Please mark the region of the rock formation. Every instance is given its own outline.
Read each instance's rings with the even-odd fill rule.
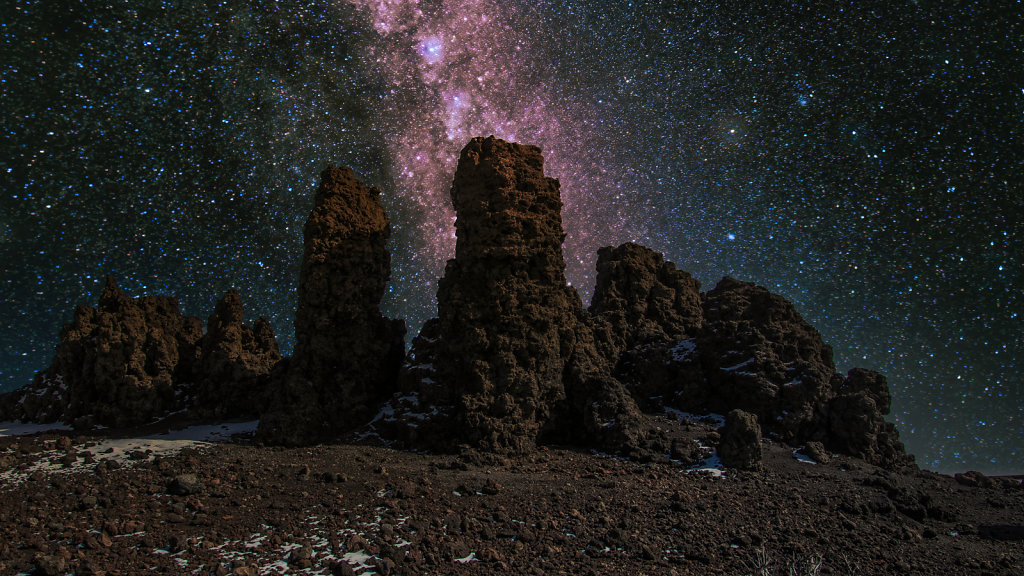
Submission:
[[[874,464],[889,468],[896,468],[912,464],[914,458],[906,454],[894,425],[884,420],[883,416],[889,414],[891,406],[891,397],[885,377],[877,372],[856,368],[849,372],[847,377],[829,403],[828,410],[829,417],[828,426],[830,444],[835,450],[856,456]]]
[[[558,180],[544,176],[541,149],[490,138],[474,138],[461,153],[451,193],[456,213],[456,258],[448,262],[438,290],[438,319],[428,323],[415,342],[403,380],[403,397],[397,400],[410,440],[419,445],[449,449],[460,443],[491,452],[518,453],[532,451],[539,438],[582,441],[611,450],[628,450],[639,445],[642,435],[639,412],[629,395],[611,375],[607,364],[597,351],[589,319],[575,290],[566,284],[562,251],[561,203]],[[430,413],[419,412],[421,406],[430,408]]]
[[[761,430],[756,416],[738,409],[734,409],[728,412],[721,430],[718,452],[723,464],[728,467],[749,470],[755,470],[760,468],[762,463]]]
[[[705,410],[722,413],[737,408],[756,414],[762,425],[784,441],[794,441],[815,436],[815,432],[823,430],[825,408],[833,392],[836,376],[831,347],[824,343],[819,333],[802,318],[790,302],[784,298],[752,283],[738,281],[727,277],[705,296],[704,305],[706,328],[695,341],[705,381],[702,391],[691,394],[686,401]]]
[[[189,378],[198,357],[198,343],[202,336],[202,325],[198,318],[182,316],[177,299],[163,296],[131,298],[118,288],[109,276],[97,307],[77,306],[72,324],[64,325],[52,366],[37,376],[33,384],[12,394],[7,401],[7,416],[35,422],[63,421],[84,427],[95,425],[122,427],[147,423],[183,407],[184,399],[175,391],[175,381]]]
[[[226,418],[257,417],[265,407],[268,376],[281,358],[273,331],[268,321],[261,317],[250,327],[244,323],[244,313],[240,295],[232,289],[217,304],[214,312],[208,319],[206,332],[199,344],[201,356],[196,365],[196,373],[191,402],[192,410],[200,416]]]
[[[596,287],[589,311],[594,315],[596,337],[602,353],[614,366],[624,351],[647,344],[682,340],[695,335],[700,331],[703,316],[700,298],[700,283],[686,272],[679,270],[670,262],[665,262],[661,254],[634,243],[626,243],[616,248],[604,247],[598,251]]]
[[[726,413],[736,408],[756,415],[764,432],[780,440],[796,444],[819,440],[833,449],[883,466],[898,467],[910,462],[894,428],[882,419],[889,409],[889,393],[883,377],[873,372],[855,369],[846,380],[835,372],[831,349],[786,299],[754,284],[726,277],[709,293],[699,296],[697,283],[646,248],[627,244],[613,250],[606,248],[600,252],[597,287],[591,309],[602,334],[603,352],[616,364],[617,373],[641,405],[654,410],[664,405],[696,413]]]
[[[384,318],[378,309],[390,276],[390,256],[386,248],[391,223],[378,197],[380,191],[358,182],[351,170],[331,166],[322,173],[313,210],[305,226],[305,247],[299,285],[299,300],[296,321],[296,347],[286,375],[275,387],[269,412],[261,419],[258,435],[264,442],[293,445],[307,444],[325,440],[370,420],[381,403],[395,391],[397,374],[404,357],[404,321]]]

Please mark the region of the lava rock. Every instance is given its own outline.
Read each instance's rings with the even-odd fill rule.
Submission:
[[[197,494],[203,491],[205,487],[203,483],[193,474],[183,474],[175,477],[169,482],[166,489],[168,493],[174,495],[185,496]]]
[[[250,327],[244,323],[244,310],[239,293],[231,289],[217,304],[214,312],[208,319],[206,333],[199,344],[201,356],[197,364],[192,404],[194,412],[204,417],[227,418],[257,417],[266,403],[265,397],[271,371],[281,359],[277,342],[268,321],[261,317]]]
[[[591,321],[574,289],[565,282],[562,248],[561,203],[558,180],[544,176],[544,161],[540,149],[492,138],[474,138],[461,153],[451,193],[456,215],[456,257],[448,262],[438,290],[438,319],[427,323],[416,342],[402,379],[403,396],[415,399],[404,420],[405,440],[430,448],[452,450],[461,443],[486,452],[523,453],[532,451],[541,437],[577,442],[614,451],[627,451],[642,442],[641,415],[629,394],[611,375],[608,365],[596,348]],[[432,407],[427,415],[420,405]]]
[[[200,319],[182,316],[177,298],[162,296],[132,298],[119,289],[112,277],[108,276],[104,290],[96,307],[77,306],[72,323],[64,326],[52,365],[37,375],[33,383],[0,399],[6,418],[37,422],[64,421],[83,427],[95,426],[124,427],[144,424],[183,407],[184,398],[176,392],[176,383],[186,381],[191,374],[198,357],[198,343],[203,334]]]
[[[801,453],[805,455],[820,464],[828,464],[831,460],[831,456],[821,442],[814,441],[810,441],[801,449]]]
[[[700,331],[703,315],[700,298],[700,283],[685,271],[677,270],[673,263],[665,261],[661,254],[643,246],[633,243],[625,243],[616,248],[604,247],[598,251],[596,286],[589,310],[595,319],[595,336],[599,349],[613,367],[623,351],[654,342],[674,342],[696,335]]]
[[[62,557],[54,555],[41,555],[34,559],[35,573],[41,576],[63,576],[66,566],[66,562]]]
[[[885,377],[876,372],[856,368],[850,371],[829,404],[829,442],[838,451],[856,456],[876,465],[892,469],[913,466],[913,457],[907,455],[894,425],[884,420],[884,415],[889,413],[891,400]]]
[[[762,461],[761,430],[756,415],[735,409],[726,414],[725,423],[720,432],[721,437],[718,447],[718,453],[724,465],[728,467],[749,470],[760,469]]]
[[[311,215],[305,224],[305,247],[299,284],[295,351],[285,374],[273,387],[271,407],[259,422],[258,439],[271,444],[304,445],[322,441],[369,421],[386,398],[396,391],[398,371],[405,355],[404,321],[385,318],[380,312],[380,303],[390,276],[390,256],[385,245],[390,235],[390,221],[380,201],[380,191],[358,181],[350,169],[330,166],[323,172]]]

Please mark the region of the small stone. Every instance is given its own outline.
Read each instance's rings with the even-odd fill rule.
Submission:
[[[482,492],[487,495],[496,495],[501,492],[502,488],[501,485],[492,479],[488,479],[488,480],[482,488]]]
[[[175,477],[169,482],[166,489],[169,494],[184,496],[196,494],[204,489],[203,483],[193,474],[184,474]]]
[[[44,555],[36,557],[34,561],[36,572],[39,576],[63,576],[66,566],[65,560],[61,557],[54,555]]]
[[[821,442],[814,441],[810,441],[801,449],[801,453],[807,456],[819,464],[827,464],[832,460],[830,455]]]

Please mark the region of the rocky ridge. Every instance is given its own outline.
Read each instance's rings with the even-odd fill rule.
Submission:
[[[444,451],[471,450],[510,455],[531,453],[543,443],[566,443],[646,458],[661,457],[669,451],[659,435],[644,425],[639,408],[658,411],[666,407],[697,413],[744,411],[746,426],[793,445],[812,443],[894,469],[912,464],[892,425],[883,420],[891,402],[884,376],[862,369],[836,375],[831,349],[788,301],[762,287],[727,278],[706,294],[692,277],[650,249],[632,243],[599,250],[597,287],[588,311],[564,278],[559,182],[545,175],[541,149],[490,138],[474,138],[462,151],[452,188],[457,245],[438,287],[438,317],[427,322],[404,357],[404,322],[383,317],[379,306],[390,275],[389,220],[375,189],[358,182],[351,170],[331,167],[324,171],[306,228],[293,358],[282,361],[265,320],[245,328],[238,293],[229,293],[218,305],[204,336],[198,319],[182,317],[173,298],[127,298],[110,281],[97,309],[81,307],[65,330],[53,365],[30,387],[0,401],[7,418],[127,426],[153,419],[190,403],[199,416],[260,415],[259,441],[274,444],[305,445],[334,440],[372,420],[372,430],[409,446]]]
[[[229,292],[217,306],[205,335],[200,319],[181,315],[178,299],[166,296],[131,297],[118,287],[109,275],[96,307],[77,306],[73,322],[64,326],[52,365],[38,375],[31,385],[0,397],[0,413],[3,419],[45,423],[61,421],[85,430],[97,426],[120,428],[144,425],[180,410],[194,408],[204,415],[222,417],[255,416],[263,407],[259,401],[266,376],[280,358],[274,335],[265,319],[259,319],[253,329],[244,324],[241,300],[237,292]]]

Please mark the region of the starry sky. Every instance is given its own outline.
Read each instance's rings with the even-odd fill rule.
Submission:
[[[448,195],[458,151],[473,136],[490,135],[543,147],[549,174],[562,180],[568,278],[589,302],[597,247],[634,240],[660,251],[710,289],[724,274],[756,282],[788,297],[835,349],[838,368],[868,367],[886,373],[894,394],[893,420],[922,467],[942,471],[1024,472],[1024,162],[1024,6],[1019,2],[745,2],[478,0],[79,0],[4,0],[0,19],[0,390],[16,389],[49,364],[61,328],[77,304],[94,304],[109,272],[133,295],[168,293],[180,297],[184,312],[205,318],[226,289],[240,289],[249,317],[268,316],[286,353],[291,350],[302,233],[320,171],[329,163],[351,166],[363,180],[380,187],[393,224],[393,280],[384,304],[388,315],[406,318],[413,334],[435,311],[436,281],[454,250],[453,214]]]

